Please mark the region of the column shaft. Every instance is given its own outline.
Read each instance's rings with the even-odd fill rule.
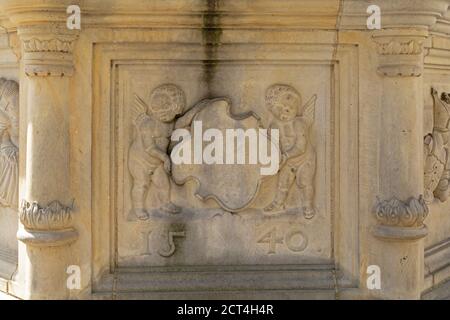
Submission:
[[[424,262],[423,238],[427,233],[427,229],[423,222],[429,211],[422,196],[423,190],[423,87],[423,42],[428,34],[424,31],[409,29],[393,29],[378,32],[374,36],[379,52],[379,72],[382,76],[383,89],[380,110],[379,176],[379,188],[374,211],[377,224],[372,230],[375,238],[371,252],[371,264],[378,264],[381,272],[381,290],[374,290],[369,293],[376,297],[386,299],[419,299],[422,290]]]
[[[69,93],[69,79],[65,77],[33,77],[28,80],[27,131],[26,176],[26,200],[31,201],[36,201],[47,204],[54,200],[58,200],[65,204],[70,204],[69,141],[68,105]]]
[[[18,233],[18,239],[22,241],[19,247],[19,277],[23,287],[22,297],[29,299],[64,299],[70,297],[70,289],[66,285],[68,268],[71,264],[71,245],[78,237],[77,231],[72,227],[74,207],[70,189],[70,140],[69,133],[70,76],[73,71],[72,51],[76,35],[63,26],[52,26],[19,27],[18,33],[22,41],[24,70],[26,74],[21,78],[27,89],[27,106],[21,110],[26,110],[26,137],[25,190],[19,212],[21,224]]]

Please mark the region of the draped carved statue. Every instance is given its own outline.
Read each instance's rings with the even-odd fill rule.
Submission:
[[[0,203],[2,206],[16,208],[18,203],[18,132],[19,110],[19,86],[17,82],[0,78]]]

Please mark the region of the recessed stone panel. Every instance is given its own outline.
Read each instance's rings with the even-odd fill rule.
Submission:
[[[228,61],[215,64],[196,62],[170,61],[149,61],[145,63],[118,65],[115,82],[116,116],[117,198],[118,266],[134,266],[245,265],[329,263],[332,259],[331,161],[333,154],[333,132],[331,96],[331,69],[329,65],[307,65],[295,62],[272,61],[263,63]],[[279,129],[280,155],[289,150],[273,175],[261,175],[261,163],[249,164],[248,152],[252,149],[247,139],[245,164],[172,164],[171,173],[167,173],[162,162],[145,153],[146,136],[158,135],[162,131],[168,136],[180,125],[190,131],[194,140],[194,121],[202,121],[203,130],[215,128],[224,133],[224,153],[226,153],[226,129]],[[183,106],[174,120],[160,127],[149,118],[155,118],[151,105],[157,92],[165,92]],[[296,110],[293,118],[281,122],[271,110],[284,102],[289,109],[290,98]],[[136,124],[136,114],[149,119],[148,125]],[[168,141],[162,148],[170,155]],[[167,209],[168,195],[169,187],[171,208]],[[186,122],[189,112],[195,115]],[[203,141],[203,151],[209,143]]]

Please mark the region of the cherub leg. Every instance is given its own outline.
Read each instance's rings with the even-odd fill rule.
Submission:
[[[289,190],[293,183],[295,179],[295,168],[285,165],[280,171],[278,186],[274,199],[271,204],[263,210],[267,212],[279,211],[283,209]]]
[[[315,164],[313,160],[307,162],[300,166],[297,172],[297,177],[296,177],[298,188],[299,186],[303,204],[303,213],[306,219],[310,219],[314,217],[315,213],[314,206],[313,201],[314,203],[314,186],[315,168]]]
[[[161,170],[157,170],[153,177],[153,181],[158,191],[158,196],[163,204],[161,208],[163,211],[174,214],[179,213],[182,209],[171,202],[170,197],[170,193],[171,187],[169,178],[166,172],[160,167]]]
[[[147,220],[149,217],[148,213],[145,209],[145,200],[151,178],[144,169],[138,170],[140,169],[136,168],[132,170],[133,181],[133,185],[132,189],[131,194],[133,209],[134,214],[141,220]]]

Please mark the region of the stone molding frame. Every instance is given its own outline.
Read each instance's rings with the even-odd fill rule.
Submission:
[[[428,233],[427,226],[423,223],[429,212],[428,207],[422,195],[421,194],[418,198],[412,197],[406,201],[402,201],[393,196],[390,200],[383,200],[377,199],[377,203],[373,213],[379,224],[374,228],[373,233],[376,237],[384,239],[401,240],[415,240],[425,237]]]
[[[174,52],[170,44],[155,44],[147,50],[136,49],[120,42],[130,42],[129,36],[133,32],[124,32],[116,43],[107,43],[109,39],[97,39],[100,44],[93,45],[94,57],[94,86],[105,86],[105,90],[96,94],[93,115],[94,121],[102,124],[95,129],[93,142],[98,148],[93,161],[93,172],[104,181],[109,183],[94,182],[93,214],[95,215],[93,226],[93,259],[109,262],[110,270],[106,266],[94,265],[93,278],[94,294],[103,294],[108,291],[110,278],[119,277],[118,285],[122,287],[128,285],[119,274],[127,271],[117,266],[117,240],[113,235],[117,235],[117,217],[120,213],[122,189],[115,186],[115,179],[120,180],[121,169],[116,172],[117,157],[110,157],[106,162],[98,156],[110,153],[114,146],[105,143],[99,144],[99,141],[115,141],[107,137],[116,136],[117,112],[106,106],[119,105],[121,99],[116,95],[118,82],[117,78],[119,66],[130,64],[128,56],[133,56],[140,60],[148,60],[148,63],[158,63],[162,59],[170,59],[173,55],[164,54],[165,50]],[[345,44],[339,46],[335,58],[339,63],[332,59],[332,45],[311,46],[302,44],[283,43],[277,48],[288,53],[289,63],[315,60],[322,65],[328,65],[335,68],[333,79],[339,83],[339,89],[342,94],[333,98],[333,103],[340,106],[354,106],[350,109],[346,108],[340,109],[336,107],[336,126],[344,127],[348,130],[340,129],[340,153],[334,153],[336,169],[346,178],[341,181],[334,181],[336,187],[352,191],[352,197],[347,199],[346,195],[342,194],[343,199],[331,209],[338,233],[334,234],[335,251],[340,253],[335,260],[343,267],[337,271],[337,281],[340,287],[353,288],[358,286],[359,264],[350,252],[359,255],[357,243],[359,223],[357,198],[353,195],[358,193],[357,173],[358,161],[357,126],[349,128],[351,122],[357,121],[358,113],[358,100],[354,93],[357,86],[358,63],[351,63],[358,60],[358,50],[356,46]],[[178,51],[175,57],[181,62],[202,56],[203,47],[190,45]],[[252,50],[252,45],[228,43],[221,48],[224,60],[237,60],[235,54],[237,47],[241,50]],[[261,47],[268,53],[266,64],[280,59],[272,44],[261,43]],[[338,155],[350,153],[354,155],[352,163],[344,161]],[[111,226],[110,234],[105,234],[101,229],[106,225]],[[98,212],[109,212],[111,215],[99,215]],[[186,58],[180,59],[180,52],[186,54]],[[150,38],[151,32],[141,34]],[[105,250],[100,247],[109,245],[109,250]],[[267,272],[261,270],[261,274],[265,276]],[[112,188],[118,188],[118,195]],[[322,267],[313,265],[308,268]],[[112,192],[116,199],[111,199]]]

